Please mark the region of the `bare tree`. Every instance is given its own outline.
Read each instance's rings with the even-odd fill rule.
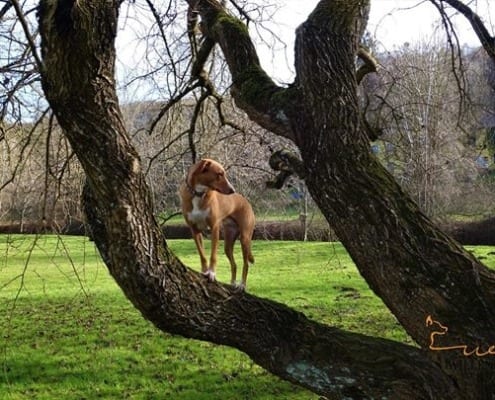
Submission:
[[[22,232],[26,224],[36,223],[38,227],[51,226],[64,219],[71,218],[81,219],[78,195],[82,187],[82,171],[72,150],[56,121],[51,114],[41,88],[40,77],[41,60],[36,45],[38,39],[35,2],[26,2],[21,5],[18,1],[6,1],[0,9],[0,136],[0,220],[7,223],[17,223]]]
[[[228,345],[246,352],[253,360],[275,374],[331,398],[462,399],[491,399],[494,393],[493,366],[495,274],[438,229],[417,207],[371,153],[358,102],[355,62],[367,20],[369,1],[360,0],[322,0],[297,31],[295,66],[297,78],[288,88],[276,85],[262,69],[245,24],[228,12],[224,3],[213,0],[191,0],[184,2],[200,23],[204,35],[194,63],[192,82],[211,83],[203,73],[209,55],[218,45],[229,67],[232,82],[231,91],[236,103],[259,125],[295,143],[302,159],[287,157],[291,169],[305,179],[309,192],[342,241],[368,284],[383,300],[420,348],[344,331],[308,320],[305,316],[282,305],[232,291],[230,287],[205,281],[201,275],[185,267],[170,251],[154,217],[153,206],[141,160],[127,133],[117,97],[115,79],[115,40],[120,2],[42,0],[39,12],[42,58],[38,65],[46,98],[81,164],[87,179],[84,194],[86,216],[96,244],[110,272],[132,303],[161,330]],[[443,334],[442,344],[432,342]]]
[[[465,195],[467,183],[472,186],[478,174],[475,164],[476,154],[476,147],[466,139],[474,124],[473,117],[479,106],[467,96],[475,79],[467,79],[468,54],[452,54],[444,39],[437,38],[414,44],[406,44],[395,51],[382,55],[380,74],[369,77],[364,85],[364,104],[367,119],[372,118],[374,125],[380,127],[380,134],[374,148],[385,165],[404,188],[427,215],[434,216],[444,215],[454,209],[450,201]],[[460,96],[457,74],[462,75],[462,86],[465,94]],[[463,68],[459,71],[452,71],[452,64],[459,64]],[[470,201],[477,201],[472,196]]]
[[[142,92],[122,106],[126,127],[141,156],[146,177],[152,191],[158,213],[169,215],[178,209],[177,187],[192,159],[207,155],[221,159],[231,170],[231,175],[243,173],[239,158],[250,147],[252,157],[259,162],[267,158],[264,151],[262,156],[254,157],[255,152],[265,148],[257,142],[267,143],[269,134],[247,120],[245,115],[233,106],[232,99],[219,94],[219,90],[225,91],[229,75],[223,67],[225,61],[220,57],[210,57],[207,70],[201,75],[214,77],[219,89],[214,89],[207,78],[200,81],[191,80],[191,59],[186,56],[191,42],[184,29],[178,29],[178,20],[187,18],[187,4],[161,9],[148,1],[141,4],[132,3],[125,11],[124,26],[133,18],[141,18],[147,23],[136,39],[145,51],[139,69],[130,73],[128,79],[121,85],[120,94],[135,87],[145,88],[162,98],[152,101],[142,101]],[[39,69],[36,43],[39,39],[35,16],[36,2],[8,2],[1,11],[2,23],[0,27],[0,69],[2,76],[0,91],[2,126],[0,141],[1,178],[0,183],[1,223],[18,225],[20,230],[27,224],[41,229],[45,226],[55,228],[74,219],[81,219],[78,203],[83,181],[80,167],[41,93]]]

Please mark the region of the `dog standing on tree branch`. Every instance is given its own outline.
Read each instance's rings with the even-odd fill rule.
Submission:
[[[254,258],[251,252],[251,241],[255,224],[255,217],[251,205],[242,195],[236,193],[226,176],[224,168],[216,161],[209,159],[203,159],[190,167],[185,181],[180,190],[182,212],[186,221],[189,226],[200,257],[202,273],[211,281],[216,281],[216,272],[217,256],[221,227],[223,227],[225,253],[231,265],[231,285],[237,285],[236,280],[237,268],[233,254],[234,244],[238,237],[241,243],[243,259],[243,266],[241,282],[237,287],[241,290],[245,290],[249,264],[254,262]],[[208,265],[203,244],[202,233],[209,231],[211,235],[211,253],[209,267]]]

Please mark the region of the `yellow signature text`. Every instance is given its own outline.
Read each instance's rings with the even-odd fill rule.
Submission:
[[[478,346],[471,348],[466,344],[461,344],[450,346],[436,346],[435,341],[436,336],[443,336],[447,335],[448,327],[435,320],[429,315],[428,315],[426,319],[426,327],[433,327],[437,330],[432,331],[429,336],[430,340],[429,349],[435,351],[443,351],[462,350],[462,354],[467,357],[472,356],[480,357],[484,357],[490,355],[495,355],[495,345],[491,345],[484,351]]]

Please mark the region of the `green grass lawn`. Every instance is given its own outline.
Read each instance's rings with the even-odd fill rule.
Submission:
[[[172,336],[158,331],[131,306],[107,272],[92,243],[81,237],[0,235],[0,399],[151,399],[204,400],[319,399],[315,395],[274,377],[256,365],[245,355],[234,349]],[[282,302],[302,311],[311,318],[351,330],[410,343],[410,340],[378,298],[372,294],[340,244],[336,243],[264,242],[253,242],[253,252],[256,258],[248,279],[248,290],[253,294]],[[171,240],[170,247],[190,266],[198,268],[198,258],[191,240]],[[485,262],[495,267],[494,247],[478,247],[470,249]],[[230,279],[226,257],[220,256],[219,279],[226,282]]]

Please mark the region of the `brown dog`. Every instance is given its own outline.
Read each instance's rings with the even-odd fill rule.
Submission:
[[[251,241],[255,224],[255,217],[251,206],[245,198],[236,192],[227,179],[224,168],[216,161],[209,159],[202,159],[190,168],[185,182],[180,189],[182,212],[186,221],[190,228],[198,251],[200,256],[202,272],[209,280],[216,281],[216,272],[217,256],[221,225],[223,224],[225,253],[231,265],[231,284],[236,286],[236,276],[237,268],[233,254],[234,242],[239,236],[242,248],[243,261],[242,280],[238,286],[241,290],[245,290],[249,264],[255,262],[251,252]],[[210,263],[208,267],[202,238],[202,232],[211,231],[211,250]]]

